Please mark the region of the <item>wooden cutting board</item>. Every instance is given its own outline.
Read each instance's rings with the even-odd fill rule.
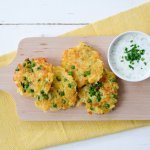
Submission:
[[[9,92],[13,97],[16,103],[16,107],[18,115],[22,120],[39,121],[56,120],[54,121],[60,120],[64,121],[87,120],[150,120],[150,79],[141,82],[135,83],[127,82],[119,79],[119,87],[120,85],[119,94],[119,98],[117,106],[115,110],[108,114],[102,115],[88,115],[84,106],[79,107],[55,112],[50,112],[44,113],[36,108],[33,103],[33,99],[26,97],[20,96],[16,91],[16,87],[13,81],[13,74],[16,67],[18,63],[22,63],[25,58],[42,57],[46,57],[50,63],[56,65],[60,65],[61,57],[64,50],[77,45],[81,42],[85,42],[90,45],[97,49],[102,55],[104,59],[106,66],[108,66],[107,61],[107,53],[108,47],[110,43],[114,37],[106,36],[97,36],[93,37],[69,37],[65,38],[59,37],[54,37],[50,38],[46,37],[41,37],[25,38],[19,43],[17,56],[13,62],[9,66],[0,69],[0,89]]]

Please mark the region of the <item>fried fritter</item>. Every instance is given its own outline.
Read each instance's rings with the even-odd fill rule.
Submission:
[[[67,50],[64,51],[62,59],[62,67],[64,67],[70,76],[71,75],[72,75],[77,83],[77,85],[79,88],[89,83],[93,83],[98,81],[102,78],[104,65],[101,59],[101,57],[97,51],[84,43],[80,43],[77,47],[71,48]]]
[[[78,105],[82,104],[83,102],[86,106],[87,112],[90,114],[94,113],[99,114],[104,114],[110,112],[115,106],[117,102],[118,92],[117,92],[119,87],[117,81],[116,77],[115,76],[112,72],[105,69],[103,77],[97,82],[92,84],[89,84],[82,88],[79,92],[79,96],[80,100]]]
[[[35,105],[40,109],[44,111],[47,111],[49,109],[52,111],[54,111],[62,109],[67,109],[71,107],[75,106],[77,99],[77,94],[76,89],[77,85],[72,76],[68,75],[64,68],[57,66],[59,67],[53,67],[54,79],[52,83],[52,85],[50,91],[48,95],[49,96],[48,100],[41,99],[39,96],[39,99],[35,101]],[[41,93],[42,95],[42,90]]]
[[[36,97],[40,95],[41,91],[44,91],[45,94],[41,96],[45,97],[43,98],[48,98],[48,93],[50,89],[53,79],[52,65],[48,63],[46,59],[44,58],[36,58],[31,60],[29,59],[25,59],[23,63],[24,64],[19,64],[16,69],[14,75],[13,80],[14,78],[15,83],[17,86],[17,91],[22,95],[27,96]]]

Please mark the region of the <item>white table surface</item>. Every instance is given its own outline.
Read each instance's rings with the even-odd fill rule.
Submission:
[[[20,40],[26,37],[37,36],[56,36],[83,26],[95,21],[105,18],[139,5],[145,2],[150,2],[150,0],[12,0],[0,0],[0,55],[16,50],[18,44]],[[129,149],[144,150],[150,150],[150,127],[143,127],[145,128],[136,129],[115,134],[84,141],[69,144],[51,148],[48,149],[62,150],[60,149],[71,150],[77,149],[81,150],[100,149],[107,150],[105,149],[118,150],[125,150]]]

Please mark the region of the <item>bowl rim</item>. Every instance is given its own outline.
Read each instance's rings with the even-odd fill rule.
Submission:
[[[122,76],[116,71],[114,70],[113,66],[110,61],[110,55],[111,49],[114,43],[121,37],[126,34],[135,33],[141,34],[148,38],[149,38],[150,41],[150,36],[147,34],[143,32],[139,31],[126,31],[128,32],[124,32],[115,37],[111,42],[108,48],[107,57],[108,63],[110,68],[114,73],[115,75],[122,79],[126,81],[133,82],[143,81],[144,80],[149,78],[150,76],[150,72],[147,74],[142,78],[137,79],[133,80],[133,79],[126,78]]]

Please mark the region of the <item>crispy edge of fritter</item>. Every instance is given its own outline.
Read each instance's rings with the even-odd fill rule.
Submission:
[[[31,69],[32,69],[33,72],[33,68],[28,68],[28,66],[26,66],[29,61],[29,63],[30,67],[32,63],[33,67],[35,67],[35,65],[41,66],[45,66],[49,67],[47,69],[47,74],[49,74],[50,78],[51,78],[49,82],[51,83],[48,85],[49,87],[48,86],[49,90],[53,79],[52,66],[53,65],[48,63],[46,58],[40,58],[42,57],[38,58],[34,58],[30,60],[29,58],[25,59],[22,64],[18,64],[18,65],[14,74],[13,79],[17,87],[18,94],[19,92],[22,95],[27,96],[36,97],[37,91],[36,92],[34,91],[35,93],[30,94],[29,92],[24,92],[23,90],[25,89],[21,88],[21,83],[23,83],[23,79],[24,81],[23,77],[27,78],[30,77],[32,77],[33,82],[36,82],[34,81],[36,78],[36,76],[34,76],[38,73],[34,72],[33,73],[28,70]],[[26,73],[28,75],[26,75],[27,77],[25,77],[25,75]],[[35,87],[32,88],[35,89]],[[31,85],[33,86],[35,85]],[[36,85],[35,83],[34,84]]]
[[[102,88],[102,90],[107,93],[105,93],[106,99],[102,99],[100,102],[88,103],[91,98],[90,96],[89,98],[89,93],[86,92],[89,92],[90,84],[86,86],[81,89],[80,88],[79,95],[78,95],[80,99],[78,102],[77,106],[80,106],[81,104],[85,104],[85,106],[87,110],[88,113],[90,114],[94,113],[95,114],[104,114],[110,112],[115,106],[117,102],[117,97],[113,98],[113,100],[112,100],[108,98],[112,98],[109,96],[116,94],[114,95],[118,96],[118,92],[119,86],[117,82],[116,81],[116,76],[110,71],[106,69],[105,70],[105,74],[101,80],[99,81],[102,82],[104,84]],[[108,108],[108,104],[109,105],[109,109],[107,108],[103,108],[103,106],[107,106],[105,105],[106,103]],[[112,102],[111,104],[113,105],[110,105],[109,103]],[[83,98],[85,100],[80,100]],[[115,87],[115,91],[113,90]],[[109,83],[110,81],[112,83]],[[112,78],[109,77],[111,76]],[[108,80],[113,80],[111,81]],[[109,93],[107,92],[110,91]],[[111,84],[109,85],[107,84]],[[99,89],[98,91],[100,91]],[[100,107],[101,105],[102,107]],[[96,108],[96,112],[95,110]],[[103,80],[105,81],[102,81]],[[110,87],[111,86],[111,89]],[[101,90],[101,87],[100,88]],[[94,105],[96,106],[93,106]],[[91,108],[93,109],[90,109]]]
[[[62,66],[67,70],[69,74],[70,72],[72,73],[75,80],[76,81],[79,88],[89,83],[93,83],[99,80],[102,76],[104,67],[104,63],[103,62],[100,54],[93,48],[82,42],[77,46],[64,51],[63,54],[61,62]],[[79,66],[78,68],[77,66],[80,64],[75,64],[73,61],[71,65],[69,58],[70,60],[71,56],[71,55],[77,58],[73,60],[77,60],[79,58],[79,54],[81,50],[82,51],[85,50],[85,55],[87,55],[87,53],[86,51],[91,51],[89,52],[93,53],[93,58],[91,59],[95,59],[95,61],[90,69],[91,70],[87,69],[86,71],[82,71],[80,68],[80,71],[77,72],[75,69],[73,71],[71,68],[72,65],[74,65],[76,69],[76,66],[78,71]],[[79,76],[80,72],[83,72],[82,75]],[[90,75],[86,75],[88,74],[89,71]],[[98,71],[98,66],[100,67]],[[83,64],[82,67],[83,68],[84,68]],[[93,72],[92,75],[91,74],[91,72]],[[82,76],[84,77],[79,77]],[[81,79],[83,80],[78,80]],[[85,64],[87,64],[86,62]],[[94,66],[95,64],[95,68]],[[88,60],[87,61],[88,63]],[[81,66],[80,67],[81,69]]]
[[[43,111],[48,111],[48,110],[52,111],[65,110],[70,108],[71,107],[75,106],[75,105],[77,101],[77,94],[76,87],[77,87],[76,83],[73,78],[73,77],[68,75],[64,68],[63,68],[59,66],[55,67],[53,67],[54,79],[52,83],[52,84],[49,94],[50,95],[51,99],[45,100],[36,100],[35,103],[36,107],[37,107]],[[66,100],[65,96],[60,96],[58,92],[58,89],[56,89],[56,86],[61,87],[61,86],[64,87],[64,81],[61,80],[64,80],[65,77],[69,82],[71,79],[71,83],[74,82],[75,89],[73,89],[74,93],[75,94],[70,96],[71,99],[68,100],[67,103],[63,104],[63,100],[65,99]],[[57,98],[59,99],[54,99],[52,98],[53,96],[51,95],[56,94],[55,96],[59,97]],[[59,82],[61,82],[63,83],[59,85]],[[68,86],[68,83],[65,84]],[[69,90],[68,88],[67,91]],[[67,88],[66,86],[65,88]],[[61,81],[58,81],[59,80]],[[59,89],[60,91],[60,88]],[[65,93],[66,95],[66,92]]]

